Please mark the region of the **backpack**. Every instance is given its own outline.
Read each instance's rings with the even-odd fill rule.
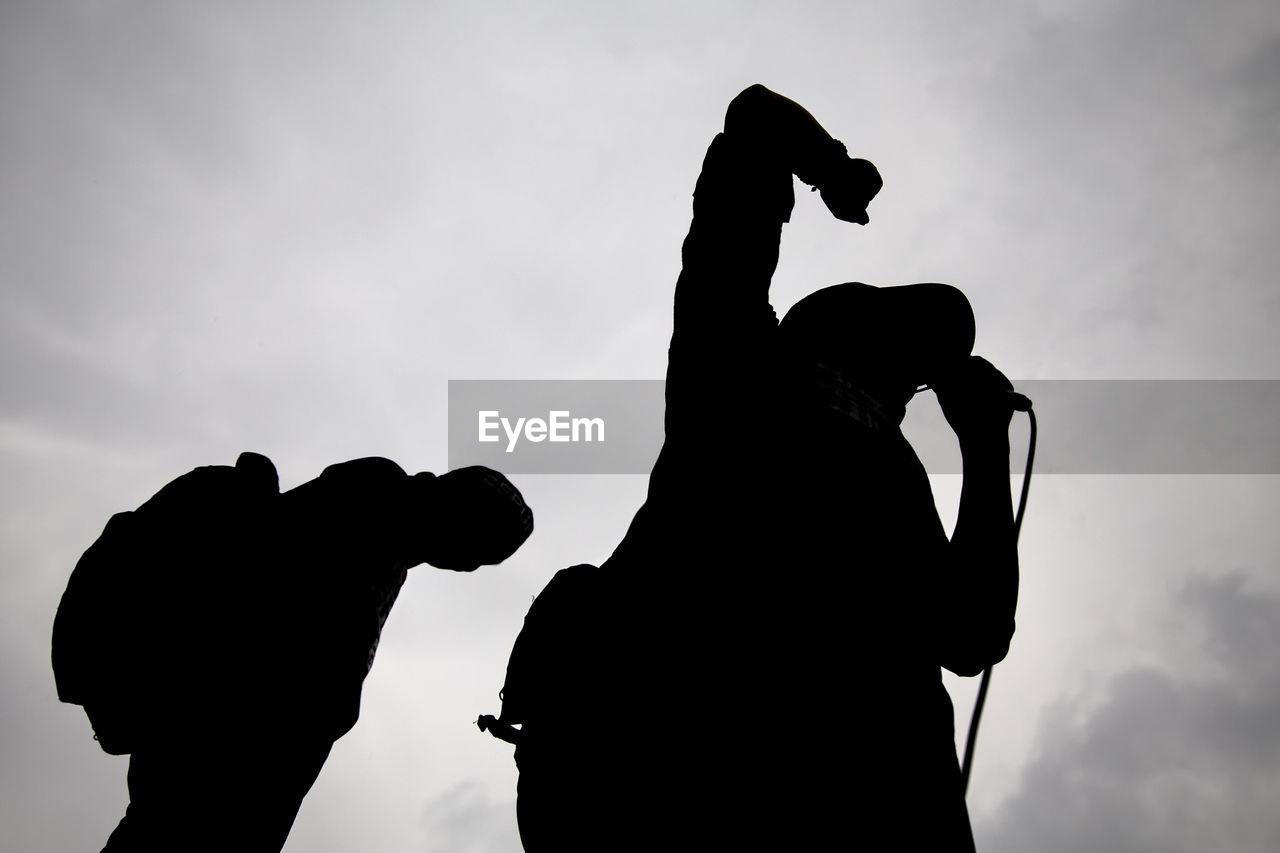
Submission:
[[[611,755],[601,744],[606,715],[617,711],[613,694],[617,688],[618,617],[604,571],[594,565],[582,564],[558,571],[532,603],[512,648],[500,697],[503,705],[499,716],[483,715],[476,721],[480,729],[514,745],[518,772],[517,818],[522,842],[527,853],[589,849],[591,833],[583,824],[584,817],[603,819],[609,808],[597,799],[610,787],[604,779],[611,771]]]
[[[176,478],[134,511],[117,513],[77,562],[58,607],[52,630],[51,656],[58,696],[62,702],[83,706],[102,750],[114,755],[133,753],[140,737],[199,693],[189,685],[217,677],[214,651],[226,631],[217,618],[225,615],[225,590],[236,573],[252,572],[258,566],[236,558],[258,548],[268,503],[279,492],[275,466],[261,454],[242,453],[235,466],[204,466]]]
[[[518,776],[516,806],[519,832],[525,853],[592,853],[603,848],[627,853],[660,849],[700,806],[701,798],[719,796],[712,790],[681,800],[690,790],[682,778],[686,747],[696,747],[695,764],[706,764],[707,756],[741,748],[725,743],[714,718],[724,710],[685,704],[687,697],[703,695],[691,687],[705,665],[719,673],[744,670],[748,664],[715,656],[685,657],[683,639],[692,635],[671,623],[672,614],[688,620],[690,611],[673,583],[638,584],[636,575],[609,564],[603,567],[580,565],[558,571],[531,604],[508,660],[499,716],[480,716],[478,728],[514,745]],[[706,645],[706,638],[694,634],[694,642]]]

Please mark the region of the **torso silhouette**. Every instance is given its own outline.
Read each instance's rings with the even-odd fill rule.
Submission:
[[[130,807],[108,842],[107,851],[209,850],[278,851],[303,800],[336,740],[358,719],[361,691],[384,623],[410,567],[402,555],[405,508],[419,505],[407,497],[411,478],[390,459],[366,458],[330,466],[316,479],[278,495],[274,470],[266,458],[244,453],[236,467],[210,465],[178,478],[135,512],[117,514],[77,566],[55,620],[54,663],[61,699],[84,705],[110,752],[130,752]],[[271,473],[268,489],[256,475],[255,458]]]
[[[326,726],[334,739],[350,729],[358,717],[362,683],[371,668],[383,626],[411,567],[396,547],[403,549],[400,516],[413,502],[408,499],[410,476],[393,461],[371,457],[328,466],[317,478],[282,494],[277,518],[278,568],[284,581],[280,612],[273,614],[274,631],[271,640],[279,665],[276,671],[290,674],[276,681],[275,694]]]
[[[612,824],[634,832],[635,849],[648,849],[679,832],[682,850],[708,844],[783,845],[802,850],[835,837],[868,839],[887,831],[932,844],[969,836],[956,777],[950,702],[941,684],[924,590],[947,542],[924,471],[893,420],[873,429],[814,401],[783,348],[767,293],[793,200],[790,170],[724,133],[711,144],[695,191],[694,219],[683,250],[667,376],[666,441],[653,470],[646,502],[603,571],[618,588],[617,605],[636,614],[619,679],[636,714],[632,747],[615,790],[621,802]],[[851,334],[875,318],[850,317]]]

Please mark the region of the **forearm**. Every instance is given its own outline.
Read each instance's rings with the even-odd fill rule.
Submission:
[[[811,114],[797,103],[773,92],[758,83],[737,95],[726,110],[725,133],[762,150],[807,184],[816,187],[833,174],[846,157],[845,146],[833,138]]]
[[[1005,657],[1013,631],[1019,581],[1018,561],[1008,471],[1008,436],[991,436],[978,441],[970,440],[962,445],[964,472],[957,523],[948,548],[948,571],[940,606],[946,608],[950,627],[945,630],[942,665],[961,675],[973,675]]]
[[[765,348],[777,328],[768,292],[779,257],[782,227],[789,218],[794,201],[791,172],[773,155],[765,152],[744,137],[721,133],[713,140],[706,153],[694,192],[692,221],[682,247],[682,269],[675,289],[673,334],[668,367],[668,426],[674,402],[678,410],[706,395],[709,382],[735,378],[721,376],[727,358],[735,364],[736,378],[744,382],[756,367],[750,360]]]
[[[866,223],[866,205],[880,188],[880,177],[870,162],[850,160],[843,149],[808,112],[794,102],[756,84],[736,96],[726,111],[724,130],[709,146],[694,193],[693,220],[682,248],[682,270],[676,287],[673,334],[668,367],[668,427],[673,410],[705,393],[709,381],[722,381],[727,363],[741,382],[758,373],[753,358],[768,360],[768,350],[778,323],[769,302],[770,283],[778,262],[782,228],[794,207],[793,173],[819,187],[829,208],[839,219]],[[749,389],[722,388],[724,394],[749,393]]]
[[[776,267],[782,222],[788,221],[794,202],[791,175],[821,190],[823,200],[834,215],[849,222],[867,223],[866,206],[883,185],[873,164],[849,158],[844,145],[833,138],[809,112],[795,102],[756,83],[734,97],[726,110],[723,133],[716,136],[707,152],[694,194],[694,218],[683,252],[686,283],[702,289],[721,289],[727,301],[767,302],[768,283]],[[735,293],[732,289],[734,280],[747,283]]]
[[[697,321],[705,320],[716,324],[741,310],[767,310],[769,289],[779,256],[782,226],[789,218],[794,201],[790,172],[761,163],[751,151],[723,134],[716,137],[707,152],[694,194],[693,219],[682,247],[682,271],[677,286],[676,304],[677,322],[682,311]]]

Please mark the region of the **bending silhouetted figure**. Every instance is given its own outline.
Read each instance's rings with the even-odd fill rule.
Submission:
[[[528,707],[509,685],[527,683],[509,670],[503,722],[524,724],[519,811],[522,838],[528,851],[696,849],[823,849],[838,847],[942,851],[973,849],[957,764],[950,701],[941,683],[940,667],[970,676],[1004,657],[1012,634],[1018,572],[1008,480],[1009,382],[987,362],[971,355],[975,322],[961,292],[937,283],[883,289],[850,282],[811,293],[779,323],[768,299],[783,227],[794,205],[792,175],[815,187],[835,217],[861,225],[882,182],[873,165],[848,154],[803,108],[759,85],[736,96],[702,164],[676,292],[666,385],[665,444],[653,469],[645,502],[613,556],[590,576],[597,611],[612,615],[581,641],[612,668],[570,688],[581,713],[559,724],[505,711]],[[933,387],[964,454],[964,478],[958,522],[949,541],[938,518],[926,473],[899,429],[907,403],[923,384]]]
[[[478,467],[409,476],[390,459],[366,458],[329,466],[318,478],[280,494],[275,469],[266,457],[245,452],[235,465],[198,468],[171,483],[135,511],[115,514],[74,570],[54,621],[53,662],[60,699],[84,706],[102,748],[113,754],[129,753],[129,808],[107,843],[106,851],[279,851],[335,740],[349,730],[358,718],[362,684],[372,664],[382,628],[410,568],[423,563],[462,573],[506,560],[532,532],[532,516],[515,487],[496,471]]]

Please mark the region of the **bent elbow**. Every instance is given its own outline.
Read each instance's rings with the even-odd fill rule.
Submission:
[[[985,657],[961,658],[943,662],[943,667],[958,676],[967,678],[977,676],[1003,659],[1004,654],[989,658]]]
[[[731,109],[737,106],[749,106],[775,97],[774,93],[762,84],[755,83],[747,87],[734,97],[730,104]]]
[[[984,671],[985,667],[975,665],[971,660],[955,660],[951,661],[943,661],[942,667],[958,676],[967,678],[976,676],[980,674]]]
[[[763,121],[769,104],[777,99],[777,95],[761,84],[756,83],[746,88],[732,99],[727,108],[725,118],[725,132],[731,134],[747,132]]]
[[[1007,630],[983,637],[973,637],[967,642],[958,643],[945,654],[940,662],[945,669],[961,677],[974,677],[1004,660],[1008,653],[1015,626],[1010,624]]]

